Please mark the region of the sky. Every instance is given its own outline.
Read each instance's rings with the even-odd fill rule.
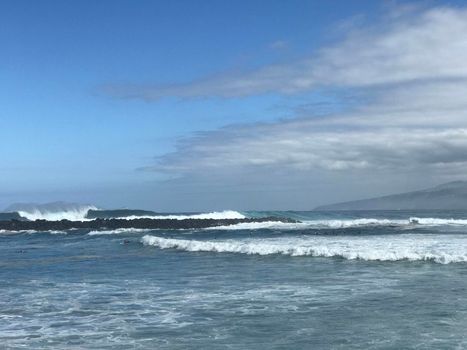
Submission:
[[[0,208],[15,202],[69,201],[94,204],[104,208],[142,208],[163,211],[248,210],[309,210],[319,205],[425,188],[445,182],[466,179],[467,160],[467,8],[465,1],[377,1],[373,0],[243,1],[127,1],[117,0],[44,1],[1,0],[0,9]]]

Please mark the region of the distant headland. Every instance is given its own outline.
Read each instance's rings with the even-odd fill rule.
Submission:
[[[344,210],[460,210],[467,209],[467,181],[457,181],[447,183],[428,189],[397,194],[366,199],[351,201],[320,206],[314,209],[323,211]]]

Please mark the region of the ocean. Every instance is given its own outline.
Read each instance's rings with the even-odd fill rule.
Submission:
[[[261,222],[194,230],[89,230],[0,232],[0,348],[5,349],[463,349],[467,347],[467,212],[453,211],[265,212],[228,212],[172,215],[172,218],[231,218],[276,216],[296,219],[299,223]],[[83,212],[76,211],[62,216],[85,220]],[[23,213],[22,217],[41,218],[41,212]],[[49,214],[47,218],[60,219],[60,214]]]

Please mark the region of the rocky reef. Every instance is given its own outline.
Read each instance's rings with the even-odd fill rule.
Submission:
[[[14,220],[0,221],[0,230],[13,231],[31,230],[38,231],[60,231],[74,229],[107,230],[111,230],[124,228],[145,229],[198,229],[238,224],[243,223],[264,222],[268,222],[272,221],[276,222],[295,223],[299,221],[286,218],[276,217],[264,217],[262,218],[226,219],[185,219],[181,220],[171,219],[155,219],[141,218],[128,220],[124,219],[98,219],[86,221],[72,221],[68,220],[52,221],[43,220],[27,221]]]

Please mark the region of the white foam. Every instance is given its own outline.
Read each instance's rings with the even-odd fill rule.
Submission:
[[[172,239],[146,235],[141,239],[144,244],[155,246],[161,249],[174,249],[192,252],[210,252],[267,255],[276,254],[295,256],[338,257],[348,259],[358,259],[372,261],[396,261],[400,260],[419,261],[432,261],[444,264],[456,262],[467,262],[467,235],[425,235],[410,234],[406,235],[363,236],[318,236],[265,238],[254,238],[219,240],[194,240]]]
[[[466,226],[467,224],[467,219],[439,218],[428,218],[412,217],[408,220],[414,224],[432,226],[441,226],[445,225],[450,226]]]
[[[59,230],[40,231],[36,230],[20,230],[16,231],[0,230],[0,234],[7,234],[5,235],[12,234],[10,235],[19,234],[35,234],[39,233],[58,234],[68,234],[68,232],[67,231]]]
[[[427,218],[411,217],[406,219],[384,219],[370,218],[348,219],[335,219],[309,220],[297,223],[290,223],[274,221],[260,222],[242,223],[231,225],[212,227],[208,230],[247,230],[270,229],[284,229],[288,230],[301,229],[316,229],[325,228],[334,229],[360,227],[369,227],[390,226],[403,227],[426,226],[467,226],[467,219],[437,218]]]
[[[68,232],[63,230],[49,230],[51,231],[46,231],[47,233],[54,234],[68,234]]]
[[[294,229],[306,228],[310,225],[306,222],[300,223],[290,223],[275,221],[266,221],[262,222],[251,222],[241,223],[229,225],[217,226],[206,228],[206,230],[248,230],[269,229]]]
[[[323,220],[309,221],[305,222],[312,226],[318,227],[341,228],[355,227],[366,226],[396,226],[408,224],[408,220],[392,219],[386,219],[364,218],[354,219],[332,220]]]
[[[86,216],[89,210],[97,210],[96,206],[84,205],[83,206],[79,206],[67,208],[63,210],[58,211],[49,211],[41,209],[23,210],[18,211],[19,215],[23,217],[33,221],[38,220],[59,221],[63,219],[73,221],[87,221]]]
[[[215,212],[196,214],[174,215],[161,215],[147,216],[149,215],[141,216],[132,216],[120,217],[117,219],[125,219],[129,220],[145,218],[152,219],[172,219],[176,220],[195,219],[214,219],[218,220],[225,219],[242,219],[246,218],[246,216],[237,211],[229,210],[219,212]]]
[[[149,232],[154,230],[150,229],[145,229],[125,228],[119,228],[121,229],[107,230],[97,230],[91,231],[87,234],[90,235],[109,235],[113,234],[132,233],[144,233]]]
[[[18,231],[1,230],[0,230],[0,235],[13,235],[19,233]]]
[[[321,220],[312,220],[295,223],[292,223],[273,221],[242,223],[231,225],[220,226],[208,228],[214,230],[246,230],[269,229],[290,229],[323,228],[335,228],[333,229],[342,228],[360,227],[369,226],[400,226],[410,224],[409,220],[397,220],[383,219],[363,218],[361,219]]]

